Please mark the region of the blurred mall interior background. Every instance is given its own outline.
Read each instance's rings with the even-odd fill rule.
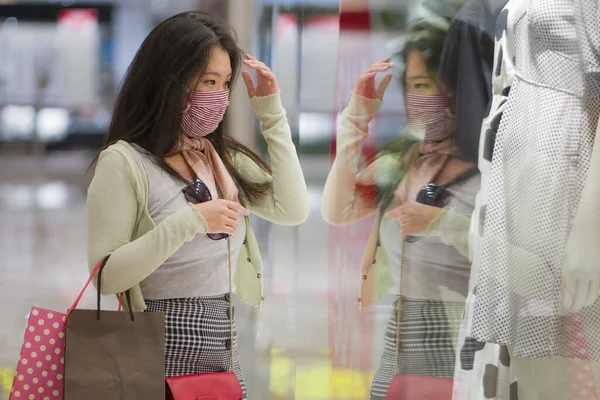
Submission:
[[[344,228],[333,228],[324,223],[319,212],[322,187],[331,161],[332,142],[338,117],[347,102],[354,81],[365,67],[401,48],[403,29],[421,3],[396,0],[321,0],[64,0],[32,1],[0,0],[0,400],[8,397],[30,306],[66,310],[87,277],[85,197],[90,178],[86,170],[106,131],[119,84],[141,41],[158,22],[181,11],[202,10],[221,16],[236,29],[242,49],[266,62],[278,76],[283,100],[310,189],[312,212],[307,223],[298,227],[275,227],[261,220],[254,221],[265,260],[265,307],[260,311],[241,305],[236,313],[241,340],[240,355],[251,399],[366,399],[373,370],[381,353],[382,332],[390,309],[386,304],[359,313],[356,302],[358,261],[371,221]],[[231,134],[260,152],[266,150],[256,120],[251,112],[243,85],[238,86],[227,118]],[[371,146],[397,135],[404,119],[400,85],[392,83],[370,139]],[[93,307],[95,293],[87,293],[82,307]],[[106,298],[107,307],[115,307],[114,300]]]

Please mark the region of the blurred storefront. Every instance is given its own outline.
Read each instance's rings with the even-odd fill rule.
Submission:
[[[2,1],[0,5],[0,143],[7,144],[32,144],[38,141],[48,150],[78,147],[97,149],[110,121],[111,110],[119,84],[130,62],[142,40],[157,23],[169,16],[185,10],[200,9],[224,16],[224,3],[219,1],[177,0],[129,1],[70,1]]]

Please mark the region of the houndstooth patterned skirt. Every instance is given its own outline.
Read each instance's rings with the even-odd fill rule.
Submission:
[[[464,308],[464,303],[445,302],[437,300],[419,300],[402,297],[394,302],[394,310],[386,327],[384,349],[380,365],[373,379],[370,396],[370,400],[386,400],[386,393],[395,373],[397,324],[398,303],[401,302],[400,338],[398,358],[398,371],[402,374],[411,374],[452,378],[454,374],[455,356],[453,341],[458,332],[460,321],[460,316]]]
[[[230,339],[229,294],[207,297],[158,300],[146,300],[147,311],[160,312],[165,314],[166,334],[165,369],[167,377],[210,372],[222,372],[231,371],[231,345],[234,350],[234,371],[240,383],[245,400],[247,399],[247,391],[239,363],[237,351],[237,334],[234,321],[234,339],[232,344]]]

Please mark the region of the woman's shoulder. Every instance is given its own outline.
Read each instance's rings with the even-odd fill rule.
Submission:
[[[143,154],[148,153],[145,149],[135,144],[131,143],[121,140],[109,146],[105,149],[100,152],[100,158],[108,158],[114,160],[118,159],[124,161],[132,161],[137,154]]]
[[[108,168],[116,170],[120,169],[124,169],[130,172],[136,168],[136,153],[139,159],[139,150],[136,149],[133,144],[120,140],[100,152],[96,168]]]
[[[138,192],[138,196],[143,196],[147,188],[147,180],[145,170],[140,155],[132,144],[124,141],[118,141],[102,151],[99,156],[94,175],[94,180],[106,182],[109,186],[117,182],[130,184],[137,188]]]
[[[103,150],[101,154],[104,153],[110,154],[111,153],[116,154],[114,153],[119,153],[125,156],[133,151],[135,151],[135,144],[130,143],[123,140],[120,140],[112,144],[105,149]]]

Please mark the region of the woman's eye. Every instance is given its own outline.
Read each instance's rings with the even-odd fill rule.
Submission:
[[[216,83],[216,81],[214,80],[209,80],[205,81],[205,84],[210,85],[215,85]]]
[[[230,80],[229,82],[228,80],[225,84],[226,89],[227,88],[230,88],[231,84]]]
[[[415,89],[419,89],[421,90],[430,88],[428,84],[420,83],[414,85]]]

